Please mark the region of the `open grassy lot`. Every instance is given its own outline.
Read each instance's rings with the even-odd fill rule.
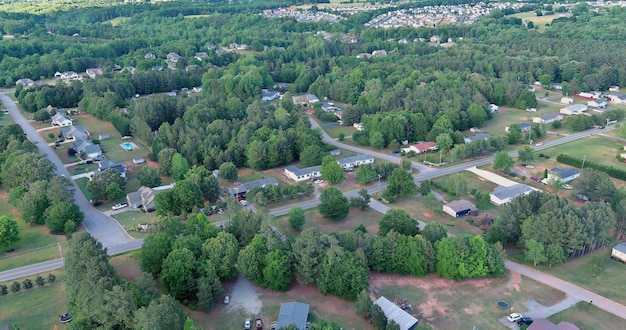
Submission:
[[[351,136],[353,133],[357,131],[355,127],[349,126],[336,126],[332,127],[329,127],[324,129],[330,136],[334,138],[338,138],[340,133],[343,133],[345,137]]]
[[[65,292],[65,286],[63,282],[64,273],[62,272],[53,272],[56,276],[56,281],[51,285],[39,287],[35,284],[31,289],[23,289],[16,293],[12,293],[6,296],[0,297],[0,322],[7,321],[15,325],[20,329],[69,329],[69,326],[59,323],[58,319],[58,315],[67,312],[68,308]],[[35,276],[31,276],[30,279],[34,282]],[[46,278],[47,273],[40,275]]]
[[[624,283],[624,275],[626,272],[626,264],[610,259],[610,249],[606,247],[584,257],[568,262],[566,264],[556,267],[538,267],[540,270],[585,288],[622,304],[626,304],[626,283]],[[602,258],[603,262],[599,270],[593,267],[592,259],[595,255]],[[596,273],[595,277],[592,275]]]
[[[382,218],[382,214],[369,208],[363,211],[352,207],[349,214],[346,218],[338,220],[332,220],[323,218],[320,214],[317,208],[313,208],[305,210],[306,223],[302,228],[314,227],[324,233],[342,232],[347,231],[352,231],[362,224],[367,228],[369,233],[374,234],[378,233],[378,221]],[[285,233],[289,235],[296,236],[297,232],[293,231],[289,225],[288,216],[280,216],[273,219],[273,224],[278,228],[280,232]]]
[[[148,213],[144,213],[140,211],[132,210],[127,211],[112,215],[128,233],[132,236],[136,238],[145,238],[146,234],[147,233],[135,231],[130,231],[131,228],[136,227],[140,224],[154,223],[159,219],[155,212]]]
[[[582,330],[594,330],[598,329],[609,330],[622,330],[625,326],[624,319],[620,318],[601,309],[589,304],[586,302],[579,302],[579,303],[564,311],[551,316],[548,319],[554,323],[557,324],[562,321],[567,321],[573,323]]]
[[[0,215],[7,216],[16,221],[19,227],[20,239],[14,246],[15,252],[9,253],[0,250],[0,271],[7,270],[53,259],[59,257],[57,242],[65,246],[66,239],[65,236],[58,236],[49,234],[47,227],[38,225],[31,225],[24,222],[21,218],[20,213],[7,203],[8,194],[5,191],[0,194]]]
[[[0,125],[4,126],[10,124],[14,123],[13,119],[12,118],[9,114],[0,113]]]
[[[532,12],[528,12],[511,15],[511,17],[516,17],[525,20],[526,22],[531,21],[533,22],[539,32],[544,32],[547,28],[546,24],[551,24],[553,20],[562,17],[568,17],[572,14],[564,14],[556,13],[552,15],[537,16],[534,11]]]
[[[115,27],[116,26],[118,26],[122,24],[129,19],[130,19],[130,17],[126,17],[120,16],[121,17],[116,17],[114,18],[103,22],[103,24],[108,23]]]
[[[616,157],[620,152],[619,150],[625,143],[621,141],[601,136],[594,135],[547,149],[541,152],[551,155],[553,159],[560,154],[565,154],[576,157],[581,158],[585,157],[586,160],[617,167],[622,167],[625,165],[619,162]]]

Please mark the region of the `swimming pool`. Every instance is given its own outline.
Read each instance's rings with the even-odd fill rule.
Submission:
[[[134,147],[135,146],[131,143],[122,143],[121,145],[123,149],[128,150],[132,150]]]

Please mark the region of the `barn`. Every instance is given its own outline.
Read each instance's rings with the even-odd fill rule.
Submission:
[[[611,255],[612,258],[619,260],[623,262],[626,262],[626,242],[623,242],[613,247]]]
[[[374,304],[378,305],[382,310],[389,321],[393,320],[395,322],[399,325],[401,330],[412,330],[416,328],[418,324],[418,319],[414,317],[386,298],[381,296],[379,299],[374,302]]]
[[[477,210],[476,206],[472,203],[466,200],[457,200],[446,204],[442,206],[442,211],[454,217],[458,217],[466,215],[472,212]]]

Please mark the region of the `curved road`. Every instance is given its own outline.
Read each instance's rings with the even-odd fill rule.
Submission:
[[[109,254],[119,253],[140,248],[143,241],[132,238],[128,235],[115,219],[105,215],[92,206],[72,180],[70,180],[73,184],[75,203],[78,205],[85,216],[83,224],[93,237],[102,243],[108,250]],[[0,99],[7,108],[11,116],[16,123],[21,126],[30,141],[34,143],[41,154],[45,154],[48,158],[56,167],[56,174],[71,178],[70,174],[61,162],[52,149],[35,129],[30,124],[21,113],[14,102],[6,95],[0,93]]]

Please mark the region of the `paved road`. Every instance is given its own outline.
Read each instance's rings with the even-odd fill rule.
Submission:
[[[52,260],[23,267],[18,268],[2,272],[0,272],[0,282],[4,282],[37,274],[61,268],[63,267],[63,261],[65,260],[59,258]]]
[[[141,247],[141,240],[137,240],[129,236],[119,224],[116,220],[103,214],[92,206],[75,184],[74,187],[75,203],[78,205],[85,216],[83,224],[88,231],[110,251],[127,251]],[[22,127],[29,140],[35,143],[40,153],[47,155],[48,159],[56,166],[56,174],[70,178],[71,176],[54,152],[53,149],[48,146],[45,141],[28,122],[21,113],[14,102],[6,94],[0,94],[0,100],[4,103],[15,122]]]
[[[550,275],[529,267],[518,264],[512,261],[506,261],[505,265],[508,269],[519,273],[539,282],[564,292],[573,297],[582,301],[593,302],[593,305],[626,320],[626,306],[623,305],[590,291]]]

